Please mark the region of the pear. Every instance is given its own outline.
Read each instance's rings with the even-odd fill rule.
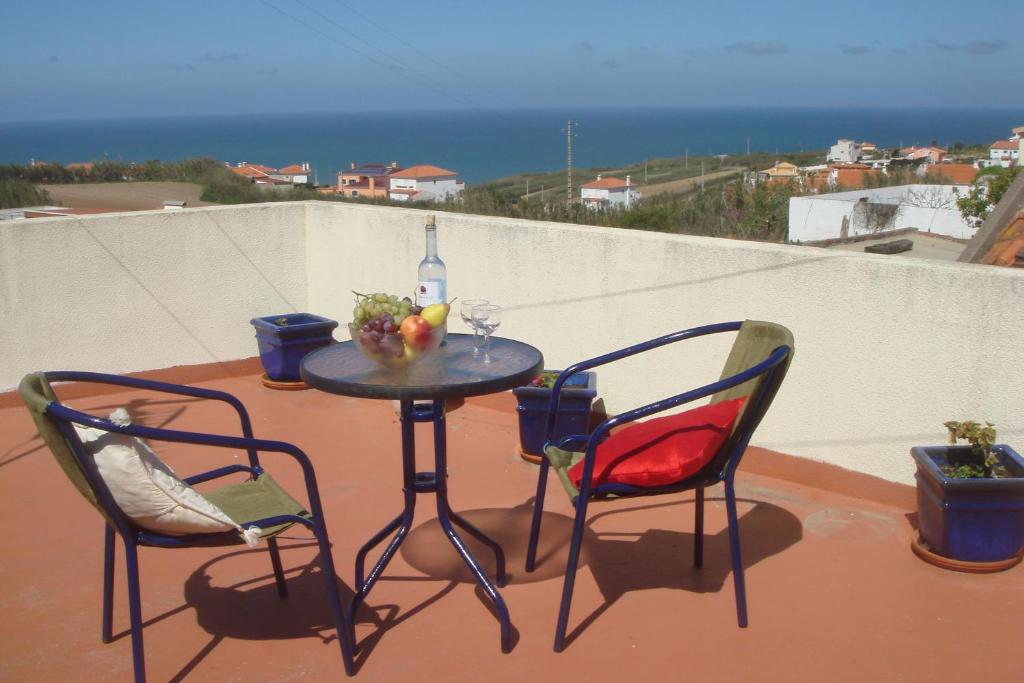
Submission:
[[[420,316],[428,322],[433,329],[444,324],[450,311],[450,305],[447,303],[432,304],[426,307],[421,311]]]

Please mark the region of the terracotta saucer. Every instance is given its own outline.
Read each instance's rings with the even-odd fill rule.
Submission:
[[[265,372],[260,378],[261,383],[266,387],[271,389],[291,391],[300,390],[306,390],[312,388],[308,384],[302,381],[276,381],[271,379]]]
[[[530,454],[525,452],[520,448],[519,450],[519,454],[522,459],[527,462],[536,465],[540,465],[542,456]]]
[[[940,555],[931,551],[927,543],[922,540],[919,533],[911,540],[911,548],[916,555],[923,560],[938,567],[951,570],[972,573],[992,573],[1002,571],[1011,568],[1021,562],[1022,554],[1004,560],[989,562],[974,562],[957,560]]]

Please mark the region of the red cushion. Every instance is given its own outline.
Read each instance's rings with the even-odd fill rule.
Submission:
[[[608,483],[620,483],[646,487],[671,485],[693,475],[715,455],[730,433],[746,397],[703,406],[687,411],[634,424],[612,435],[596,448],[592,486]],[[567,471],[570,479],[578,488],[581,484],[584,464],[582,460]]]

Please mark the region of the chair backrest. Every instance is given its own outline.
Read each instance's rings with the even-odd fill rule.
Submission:
[[[62,469],[79,492],[110,522],[110,516],[99,502],[97,495],[84,470],[57,424],[56,420],[46,411],[50,402],[59,402],[43,372],[27,374],[19,384],[19,392],[27,407],[36,425],[40,435]]]
[[[790,330],[779,324],[770,322],[746,320],[742,324],[723,369],[720,379],[724,379],[737,374],[767,359],[773,351],[781,346],[787,346],[791,349],[788,357],[772,376],[772,386],[768,387],[764,401],[759,408],[760,415],[750,416],[756,420],[755,427],[775,396],[792,360],[795,350],[794,339]],[[744,419],[756,393],[766,379],[766,373],[734,387],[720,391],[712,396],[711,404],[744,396],[750,397],[743,407],[735,423],[734,432],[745,423],[750,421]]]

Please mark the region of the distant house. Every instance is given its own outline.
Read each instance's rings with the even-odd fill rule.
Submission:
[[[836,144],[831,146],[830,150],[827,157],[827,161],[831,162],[848,163],[856,162],[859,158],[861,154],[861,145],[853,140],[843,139],[839,139]]]
[[[787,162],[777,162],[773,167],[757,172],[757,178],[758,182],[765,182],[769,184],[783,182],[799,182],[800,176],[799,168],[794,164]]]
[[[814,242],[847,238],[912,228],[924,233],[938,234],[957,239],[970,239],[975,230],[965,222],[956,204],[957,200],[966,195],[967,188],[960,186],[915,184],[794,197],[789,200],[788,240],[798,242]]]
[[[310,165],[307,161],[299,164],[292,164],[276,170],[276,172],[268,173],[271,177],[282,180],[297,185],[304,185],[309,184],[313,181],[310,176]]]
[[[1024,126],[1020,126],[1012,129],[1011,139],[1016,140],[1020,140],[1024,139]]]
[[[73,172],[77,172],[83,175],[91,175],[95,166],[94,162],[82,162],[78,163],[74,163],[68,164],[65,168]]]
[[[918,147],[917,146],[905,147],[900,149],[900,156],[909,160],[926,160],[932,163],[941,163],[945,158],[947,151],[941,148],[932,146]]]
[[[947,180],[954,185],[969,186],[973,184],[978,172],[978,168],[971,164],[955,164],[951,163],[933,164],[928,163],[921,165],[918,169],[918,175],[930,175]]]
[[[605,209],[614,207],[629,208],[641,199],[641,193],[632,186],[630,176],[627,175],[625,180],[614,178],[603,178],[599,174],[596,179],[581,186],[581,201],[583,205],[593,209]]]
[[[837,188],[847,190],[865,188],[871,183],[872,179],[877,179],[884,175],[882,171],[873,168],[867,164],[857,163],[847,163],[843,164],[832,164],[829,169],[828,183],[831,188]]]
[[[247,178],[261,190],[279,190],[286,189],[292,185],[292,182],[276,175],[278,170],[257,164],[251,164],[247,162],[242,162],[235,166],[228,165],[230,170],[240,176]]]
[[[348,170],[338,173],[336,193],[351,197],[361,197],[388,198],[390,189],[390,174],[404,170],[395,162],[389,164],[368,164],[358,165],[353,162]]]
[[[457,173],[436,166],[423,164],[390,173],[389,178],[389,198],[394,201],[442,201],[449,198],[457,198],[464,189],[465,183],[457,179]]]
[[[990,145],[989,151],[990,153],[988,166],[1000,166],[1006,168],[1018,163],[1020,152],[1020,144],[1019,140],[998,140]]]

